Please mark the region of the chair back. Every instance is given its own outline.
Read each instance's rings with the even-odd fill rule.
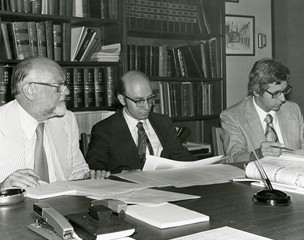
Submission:
[[[223,144],[221,137],[221,136],[223,132],[221,127],[214,127],[213,125],[212,130],[212,140],[213,150],[214,156],[225,155]]]
[[[86,133],[81,133],[80,136],[80,149],[83,154],[83,155],[85,158],[88,151],[88,146],[90,141],[91,135]]]

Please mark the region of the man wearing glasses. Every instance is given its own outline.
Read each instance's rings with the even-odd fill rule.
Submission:
[[[286,147],[292,149],[304,149],[304,130],[303,117],[299,107],[297,104],[286,100],[286,96],[293,88],[289,85],[290,73],[288,68],[282,64],[271,59],[266,58],[260,60],[255,63],[250,73],[248,88],[249,96],[233,106],[223,111],[220,116],[223,132],[222,139],[226,153],[229,157],[230,162],[235,162],[255,160],[254,150],[260,158],[267,156],[273,156],[278,157],[281,153],[282,149],[279,147]]]
[[[108,171],[112,173],[118,173],[124,170],[133,170],[142,169],[147,155],[154,155],[176,160],[188,161],[196,159],[183,147],[177,136],[176,130],[168,116],[163,115],[151,112],[156,96],[152,89],[150,80],[144,73],[137,71],[129,71],[122,76],[118,83],[117,90],[117,97],[119,101],[123,106],[123,109],[110,117],[97,123],[92,130],[92,134],[86,159],[91,169]],[[141,148],[142,136],[141,132],[143,132],[146,142],[142,150]]]
[[[70,93],[66,86],[64,70],[55,62],[49,59],[40,57],[32,57],[19,62],[14,69],[12,77],[12,93],[15,99],[0,107],[0,189],[15,187],[26,188],[40,185],[39,180],[50,182],[78,179],[91,177],[95,179],[95,171],[90,171],[79,149],[79,135],[78,128],[75,117],[72,112],[66,110],[65,97]]]

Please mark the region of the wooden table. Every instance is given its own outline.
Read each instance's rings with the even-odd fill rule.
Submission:
[[[136,232],[132,237],[139,240],[152,239],[168,239],[198,232],[223,226],[228,226],[263,236],[275,239],[304,239],[304,195],[289,193],[292,197],[292,205],[283,207],[271,207],[252,204],[252,194],[262,189],[243,183],[234,183],[230,183],[182,188],[167,187],[162,189],[178,192],[201,195],[202,197],[198,199],[176,202],[176,204],[208,215],[210,216],[210,222],[200,223],[169,229],[161,230],[127,216],[125,220],[136,225]],[[32,209],[33,203],[39,201],[32,199],[26,199],[24,202],[16,205],[0,207],[0,239],[10,240],[15,239],[29,240],[44,239],[38,235],[27,229],[27,225],[34,223],[35,215]],[[49,204],[64,215],[66,214],[86,211],[91,200],[83,197],[69,196],[63,196],[49,199],[40,200]]]

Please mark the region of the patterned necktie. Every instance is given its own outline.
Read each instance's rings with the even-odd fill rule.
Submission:
[[[34,163],[34,169],[36,173],[40,176],[40,180],[47,182],[49,182],[49,178],[48,169],[47,160],[44,147],[43,144],[44,124],[45,123],[39,123],[36,129],[36,136],[37,136],[35,148]]]
[[[264,120],[265,121],[267,125],[266,124],[265,136],[267,141],[271,141],[276,142],[278,141],[278,137],[273,127],[273,123],[272,125],[273,119],[272,115],[268,114],[267,115]]]
[[[146,147],[148,146],[149,151],[150,155],[153,155],[153,149],[151,144],[149,140],[143,127],[143,123],[142,122],[138,122],[138,124],[136,125],[138,129],[138,151],[139,157],[142,163],[142,166],[144,166],[146,158]]]

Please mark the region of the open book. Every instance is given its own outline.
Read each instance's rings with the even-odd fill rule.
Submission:
[[[298,155],[291,153],[283,153],[280,157],[276,158],[272,157],[266,157],[260,160],[260,162],[268,176],[269,180],[274,183],[278,183],[283,184],[304,188],[304,156]],[[256,162],[250,162],[246,168],[246,176],[249,178],[261,180],[261,176],[259,171],[256,165]]]

